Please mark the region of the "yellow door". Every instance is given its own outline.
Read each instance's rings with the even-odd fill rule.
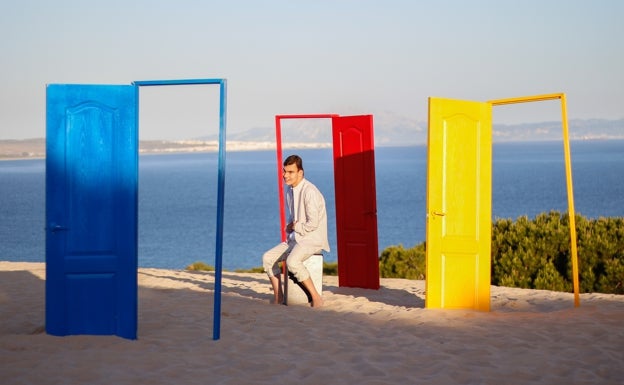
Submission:
[[[426,252],[426,308],[473,309],[489,311],[490,303],[491,193],[492,106],[488,103],[433,98],[429,98],[427,200]]]

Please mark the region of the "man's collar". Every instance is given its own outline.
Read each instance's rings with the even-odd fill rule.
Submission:
[[[294,189],[300,189],[302,185],[303,186],[306,181],[306,180],[304,177],[295,187],[291,186],[291,187],[294,191]]]

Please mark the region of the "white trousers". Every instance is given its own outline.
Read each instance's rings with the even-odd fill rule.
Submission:
[[[290,244],[283,242],[263,254],[263,268],[269,277],[281,275],[281,269],[278,262],[286,260],[288,270],[296,277],[300,283],[311,277],[303,262],[313,255],[321,252],[322,250],[316,247],[307,247],[297,243]]]

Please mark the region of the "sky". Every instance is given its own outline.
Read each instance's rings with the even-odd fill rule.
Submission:
[[[389,121],[426,122],[429,96],[484,101],[503,98],[565,92],[569,119],[624,119],[624,1],[618,0],[428,0],[320,0],[308,1],[286,0],[117,0],[97,1],[75,0],[20,0],[0,3],[0,140],[45,137],[45,90],[47,84],[129,84],[137,80],[165,80],[208,78],[227,78],[227,132],[255,130],[260,134],[273,131],[275,114],[334,113],[344,115],[371,114],[382,117],[374,129],[379,130]],[[140,130],[142,139],[186,139],[201,136],[218,125],[218,86],[173,86],[165,87],[140,87]],[[559,120],[559,102],[540,102],[494,108],[494,123],[510,124]]]

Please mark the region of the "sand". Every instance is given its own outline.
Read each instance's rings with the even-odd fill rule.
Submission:
[[[137,340],[128,340],[114,336],[49,336],[44,331],[45,267],[43,263],[0,262],[0,382],[5,385],[28,384],[358,384],[624,384],[624,296],[600,294],[581,294],[580,307],[574,307],[573,294],[492,286],[491,312],[424,309],[424,281],[382,278],[380,290],[338,287],[337,277],[324,277],[325,308],[317,309],[301,306],[270,305],[271,293],[267,278],[262,274],[224,272],[220,340],[213,340],[213,297],[214,273],[143,268],[139,269],[139,327]]]

